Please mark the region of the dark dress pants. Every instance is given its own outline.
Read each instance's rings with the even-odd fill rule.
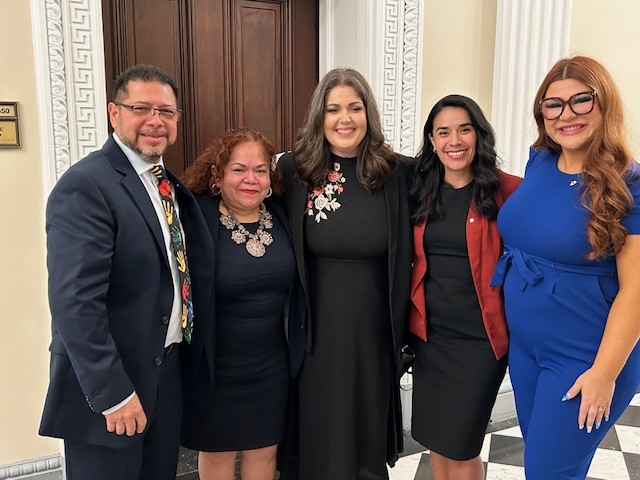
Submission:
[[[125,448],[111,448],[67,440],[65,440],[65,453],[66,475],[68,480],[175,480],[178,457],[182,403],[182,384],[179,349],[176,344],[164,358],[159,386],[156,406],[152,422],[143,434],[137,434],[139,441]]]

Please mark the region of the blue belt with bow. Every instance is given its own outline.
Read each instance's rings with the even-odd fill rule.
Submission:
[[[581,265],[573,265],[556,262],[529,254],[519,249],[505,245],[505,251],[498,261],[491,282],[490,286],[494,287],[499,286],[503,286],[507,272],[513,264],[523,282],[522,286],[523,290],[527,285],[535,286],[544,278],[539,266],[546,267],[557,272],[567,272],[587,275],[606,276],[613,277],[617,274],[615,264],[611,265],[600,264],[595,262],[589,266]]]

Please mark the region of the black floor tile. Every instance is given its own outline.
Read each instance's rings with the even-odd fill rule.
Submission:
[[[489,462],[517,466],[523,466],[523,460],[524,444],[522,439],[517,437],[505,436],[495,433],[491,435],[491,443],[489,453]]]

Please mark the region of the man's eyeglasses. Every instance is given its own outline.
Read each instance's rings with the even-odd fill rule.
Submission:
[[[570,109],[577,115],[584,115],[589,113],[593,110],[597,94],[594,90],[590,92],[582,92],[574,94],[566,101],[558,97],[551,97],[542,99],[539,103],[540,111],[543,117],[548,120],[554,120],[560,117],[566,105],[569,105]]]
[[[141,117],[151,117],[157,112],[160,118],[167,120],[178,120],[182,112],[180,109],[166,108],[160,108],[143,105],[131,105],[118,102],[114,102],[115,105],[123,107],[131,111],[135,115]]]

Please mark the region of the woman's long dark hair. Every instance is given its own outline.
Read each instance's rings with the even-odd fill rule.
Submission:
[[[433,125],[436,116],[446,107],[457,107],[466,110],[477,135],[476,151],[471,166],[472,177],[474,182],[472,197],[472,207],[485,217],[492,220],[497,217],[498,207],[494,198],[494,192],[500,186],[495,148],[495,137],[493,129],[476,102],[467,97],[455,94],[444,97],[435,104],[430,112],[423,129],[423,142],[414,173],[410,190],[411,221],[416,225],[432,215],[437,216],[443,216],[440,191],[444,183],[444,167],[433,148],[428,135],[433,135]]]

